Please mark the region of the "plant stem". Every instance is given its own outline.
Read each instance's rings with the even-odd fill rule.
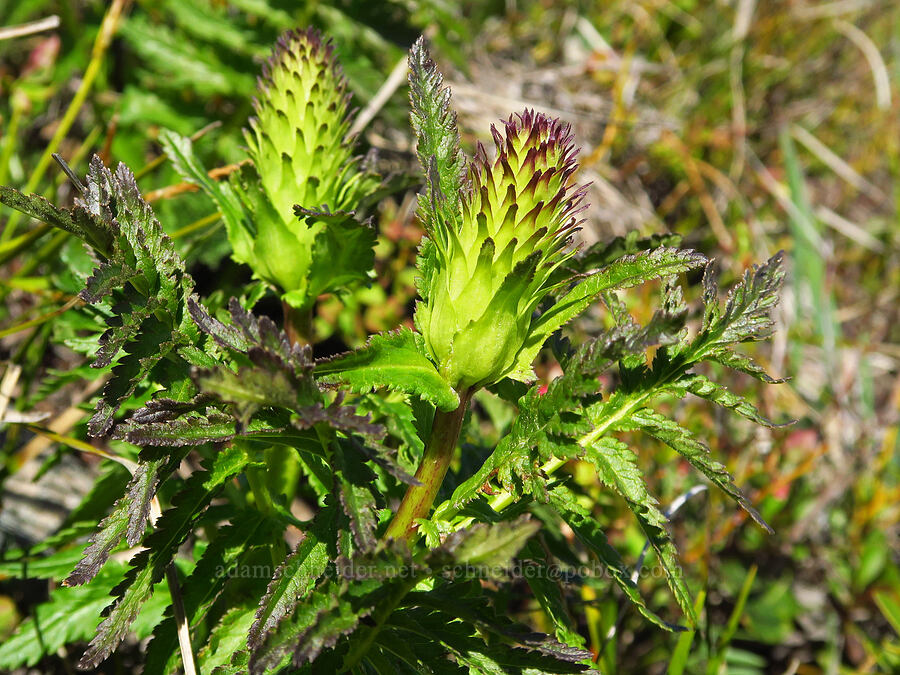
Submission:
[[[461,428],[473,391],[466,390],[460,393],[460,404],[455,410],[448,412],[436,411],[429,440],[415,477],[422,485],[409,487],[385,534],[386,538],[409,540],[415,532],[415,520],[427,516],[446,474],[458,440]]]
[[[256,507],[263,515],[269,516],[274,513],[275,507],[270,493],[267,486],[266,469],[261,466],[247,466],[246,474],[254,499]],[[280,565],[286,553],[283,541],[274,541],[269,544],[269,550],[274,569]]]
[[[248,466],[246,472],[248,482],[255,500],[256,508],[264,515],[271,515],[274,508],[266,483],[266,474],[265,469],[257,466]]]
[[[416,586],[420,579],[414,575],[399,587],[383,601],[374,614],[374,625],[368,627],[365,632],[353,645],[344,660],[340,673],[349,672],[360,662],[370,649],[375,639],[393,612],[410,591]]]
[[[609,428],[642,405],[652,395],[653,391],[646,391],[626,403],[618,410],[579,439],[578,444],[585,448],[605,434]],[[507,508],[517,500],[509,490],[501,490],[490,499],[490,505],[493,510],[498,513]],[[549,477],[568,463],[569,459],[565,458],[552,457],[541,466],[540,472]],[[445,502],[439,510],[439,516],[445,519],[452,516],[455,510]],[[474,518],[468,517],[455,524],[455,529],[462,529],[474,523]]]
[[[282,300],[282,305],[284,320],[284,329],[289,339],[293,344],[304,345],[311,345],[314,341],[313,310],[313,306],[301,308],[294,308],[286,302]]]

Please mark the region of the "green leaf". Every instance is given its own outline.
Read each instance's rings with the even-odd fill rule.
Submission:
[[[455,654],[471,651],[480,655],[488,665],[493,661],[500,665],[500,670],[486,670],[497,673],[518,672],[522,669],[535,668],[537,672],[556,673],[570,673],[585,671],[588,666],[582,665],[592,657],[586,650],[561,644],[553,638],[511,621],[507,616],[499,614],[479,590],[473,589],[469,583],[454,582],[436,585],[435,589],[428,592],[416,591],[407,595],[403,602],[405,607],[414,607],[394,614],[390,620],[392,624],[408,625],[403,616],[411,614],[415,617],[413,625],[446,627],[462,622],[467,629],[462,635],[463,641],[441,638],[432,641],[428,649],[433,650],[433,643],[447,642]],[[437,610],[429,616],[420,613],[427,610]]]
[[[210,197],[222,215],[237,259],[246,262],[252,249],[252,240],[248,233],[253,232],[255,228],[251,216],[230,182],[217,181],[209,177],[208,172],[194,153],[192,140],[164,128],[159,135],[159,141],[175,169],[185,180],[198,186]]]
[[[507,521],[491,524],[479,523],[465,530],[456,531],[443,545],[452,555],[457,562],[475,569],[478,573],[491,577],[501,577],[511,565],[514,558],[527,542],[541,527],[540,521],[533,520],[526,514],[513,521]]]
[[[242,560],[248,556],[258,542],[281,536],[281,528],[273,521],[265,518],[257,511],[240,513],[230,518],[231,524],[219,530],[216,537],[206,548],[197,564],[182,585],[184,611],[190,628],[195,629],[203,620],[216,599],[223,590],[233,568],[239,568]],[[144,675],[159,675],[174,671],[179,664],[177,630],[171,606],[164,621],[154,630],[154,636],[147,648],[143,669]],[[242,635],[242,648],[246,648],[249,622]],[[220,656],[221,650],[214,647],[214,640],[210,637],[209,646]],[[211,667],[202,667],[202,672],[211,671]],[[253,610],[249,610],[251,621],[253,616]]]
[[[656,553],[666,575],[667,581],[678,603],[691,625],[696,623],[691,598],[683,577],[676,550],[666,526],[667,520],[658,507],[658,501],[648,491],[641,472],[636,463],[636,457],[624,442],[608,436],[597,439],[587,447],[586,459],[594,465],[602,482],[623,497],[629,507],[636,516],[643,531]]]
[[[883,590],[879,590],[873,592],[873,598],[875,603],[898,637],[900,637],[900,599],[895,592],[891,592]]]
[[[109,250],[114,233],[114,229],[97,214],[81,205],[70,210],[58,208],[41,196],[34,194],[27,195],[7,186],[0,186],[0,202],[29,216],[77,236],[104,255]]]
[[[94,667],[110,655],[124,637],[129,627],[153,591],[153,585],[161,581],[167,567],[176,555],[178,548],[190,533],[196,520],[225,482],[243,469],[249,458],[241,446],[233,445],[215,456],[208,471],[197,471],[186,481],[184,489],[173,498],[172,505],[158,520],[154,531],[145,540],[146,548],[135,557],[123,583],[115,590],[117,598],[110,607],[109,613],[99,627],[97,633],[79,663],[79,667],[86,668]]]
[[[375,229],[370,222],[361,223],[354,219],[351,214],[338,213],[334,214],[315,212],[304,210],[304,214],[313,214],[316,222],[325,224],[313,240],[313,249],[308,281],[307,295],[314,298],[322,294],[341,290],[356,283],[370,281],[369,272],[374,267],[375,259],[374,247],[377,239]]]
[[[259,649],[268,635],[278,626],[279,622],[311,593],[317,582],[324,573],[329,561],[326,533],[334,526],[334,509],[325,509],[317,515],[310,530],[305,533],[305,537],[293,553],[288,556],[276,572],[265,594],[261,600],[248,634],[248,646],[253,650]]]
[[[336,491],[344,514],[347,518],[355,549],[360,552],[368,552],[376,547],[375,529],[377,525],[376,512],[376,499],[371,488],[377,477],[362,461],[366,458],[355,452],[346,452],[340,444],[335,450],[333,461],[335,467]],[[341,551],[345,555],[350,555],[349,551]]]
[[[732,392],[722,385],[716,384],[701,374],[692,374],[678,382],[678,387],[696,395],[733,411],[745,418],[762,426],[773,428],[780,426],[763,417],[759,410],[745,398]]]
[[[94,416],[89,425],[89,432],[95,436],[105,435],[112,426],[114,416],[122,402],[133,394],[137,386],[161,360],[177,347],[187,346],[188,334],[181,330],[184,303],[194,285],[173,245],[139,191],[133,175],[128,168],[120,164],[115,173],[110,172],[98,157],[93,156],[82,195],[71,210],[59,210],[37,196],[26,197],[9,191],[1,193],[12,205],[36,216],[47,218],[52,224],[77,235],[94,248],[102,260],[80,295],[87,302],[96,302],[112,293],[116,293],[108,326],[101,338],[94,367],[105,368],[123,351],[127,354],[113,370],[113,376],[104,388]]]
[[[619,554],[609,543],[599,523],[591,517],[588,511],[578,504],[574,494],[565,486],[556,486],[550,492],[551,503],[558,514],[573,531],[586,548],[596,556],[609,572],[613,580],[643,616],[658,626],[670,630],[679,630],[680,628],[665,621],[648,608],[635,582],[631,578],[631,574]]]
[[[454,600],[449,600],[447,611],[423,607],[405,608],[394,613],[389,624],[378,640],[382,653],[388,657],[401,654],[410,672],[425,672],[457,674],[474,673],[481,675],[506,675],[510,673],[548,674],[584,672],[588,667],[574,661],[590,658],[590,652],[553,643],[550,639],[539,642],[543,635],[532,633],[526,646],[519,646],[514,638],[509,637],[509,624],[499,627],[490,626],[497,619],[485,612],[466,621],[458,619],[452,609]],[[490,631],[489,626],[498,630],[499,635]],[[542,653],[541,648],[548,652],[553,651],[557,653]]]
[[[205,100],[218,96],[237,96],[244,100],[249,99],[254,89],[254,80],[250,74],[233,68],[223,63],[212,46],[205,42],[187,39],[167,23],[154,23],[142,15],[131,17],[119,29],[122,36],[140,57],[145,68],[150,67],[155,75],[152,80],[158,87],[170,89],[182,95],[186,91],[193,91]]]
[[[572,260],[568,261],[567,266],[581,273],[585,273],[608,265],[624,257],[663,247],[672,249],[676,248],[681,244],[682,236],[674,233],[654,234],[645,238],[640,238],[639,230],[631,230],[627,235],[615,237],[611,240],[598,242],[578,253]]]
[[[253,674],[267,672],[283,663],[288,654],[293,654],[296,666],[314,659],[322,650],[332,646],[344,634],[353,630],[358,623],[360,617],[348,601],[340,597],[340,591],[327,581],[301,603],[293,615],[280,622],[275,631],[269,632],[263,644],[252,652],[249,671]]]
[[[60,581],[70,573],[73,567],[80,559],[81,555],[79,551],[70,549],[64,549],[47,556],[23,555],[19,556],[13,551],[4,551],[3,559],[0,563],[0,577],[4,578],[31,579],[44,579]]]
[[[664,442],[674,449],[740,505],[758,524],[771,534],[775,533],[734,484],[731,476],[723,465],[711,459],[708,447],[695,439],[691,433],[676,422],[648,408],[643,408],[632,415],[631,420],[646,432]]]
[[[150,510],[150,501],[155,494],[164,462],[157,460],[140,463],[127,489],[126,494],[117,500],[112,512],[100,522],[97,532],[91,539],[81,559],[63,583],[64,586],[76,586],[84,584],[93,579],[124,535],[129,546],[135,546],[143,535]]]
[[[707,307],[713,306],[706,319],[707,327],[695,340],[695,347],[711,350],[717,347],[724,347],[742,342],[762,340],[770,336],[775,325],[769,314],[779,300],[779,293],[784,279],[783,252],[778,252],[764,264],[746,271],[742,279],[729,293],[724,312],[717,312],[715,294],[707,287],[705,297]]]
[[[284,433],[286,428],[274,426],[264,419],[255,419],[242,426],[234,416],[226,414],[208,405],[209,399],[202,396],[194,403],[185,403],[163,398],[149,401],[147,405],[137,411],[126,421],[116,426],[112,437],[140,446],[157,446],[178,447],[199,445],[212,442],[221,443],[230,441],[237,437],[270,436]]]
[[[212,369],[194,369],[192,377],[199,390],[230,404],[238,422],[238,430],[244,434],[248,428],[252,430],[251,417],[263,408],[283,408],[293,413],[291,423],[296,429],[307,429],[320,422],[348,432],[374,436],[383,436],[383,428],[369,423],[369,419],[355,414],[355,408],[343,404],[340,398],[327,407],[322,405],[322,393],[312,376],[314,366],[310,347],[296,345],[267,317],[257,318],[232,297],[229,306],[234,324],[228,326],[211,317],[195,298],[189,298],[187,305],[191,317],[200,329],[225,348],[248,358],[252,366],[239,368],[237,372],[223,366]]]
[[[358,350],[326,361],[317,362],[315,377],[322,383],[344,383],[357,392],[367,392],[379,387],[386,387],[392,390],[420,396],[446,411],[455,410],[459,405],[459,396],[440,375],[434,365],[417,349],[416,334],[407,328],[402,328],[394,332],[373,336],[365,346]]]
[[[517,358],[518,368],[529,368],[548,337],[583,311],[603,293],[614,290],[625,289],[650,280],[677,274],[702,266],[706,259],[700,254],[693,251],[659,247],[646,252],[622,257],[593,273],[563,296],[534,322],[528,340]]]
[[[618,327],[583,345],[565,361],[564,374],[554,380],[542,395],[538,387],[533,387],[517,401],[519,413],[510,429],[478,472],[457,487],[449,501],[438,508],[435,517],[446,517],[452,509],[457,509],[476,497],[484,484],[494,475],[502,486],[516,496],[523,492],[534,493],[539,500],[546,501],[546,479],[537,471],[538,464],[553,457],[559,458],[576,457],[584,451],[576,439],[591,429],[584,415],[587,406],[598,398],[598,377],[618,360],[633,352],[641,352],[665,339],[674,330],[669,317],[659,312],[645,328],[632,324]]]
[[[6,639],[0,647],[0,668],[11,671],[24,666],[32,667],[42,658],[56,653],[65,645],[88,640],[93,634],[100,620],[103,609],[108,605],[110,591],[122,578],[126,565],[117,563],[109,566],[90,584],[74,588],[60,587],[52,590],[48,601],[40,604],[34,610],[34,616],[25,620],[17,629],[15,634]],[[164,609],[171,601],[164,584],[160,584],[156,601],[145,606],[140,628],[144,637],[158,620]]]
[[[210,633],[206,643],[197,656],[199,672],[206,673],[211,673],[217,668],[224,668],[230,665],[236,654],[247,647],[247,637],[250,627],[254,620],[254,609],[247,607],[234,607],[225,613]]]

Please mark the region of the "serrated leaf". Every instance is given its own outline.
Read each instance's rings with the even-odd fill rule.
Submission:
[[[481,574],[491,577],[501,577],[511,565],[514,558],[527,542],[541,527],[540,521],[530,519],[526,514],[513,521],[507,521],[491,524],[480,523],[466,529],[453,533],[444,544],[444,548],[449,551],[458,563],[475,569]]]
[[[240,513],[231,518],[231,524],[219,530],[215,539],[207,547],[194,569],[182,585],[182,600],[189,627],[193,629],[200,624],[229,579],[229,571],[234,567],[239,567],[242,561],[252,550],[255,543],[281,534],[272,521],[254,511]],[[177,629],[170,607],[167,616],[154,631],[154,636],[147,648],[143,671],[143,675],[160,675],[174,671],[179,663]],[[246,647],[249,622],[243,632],[240,648]],[[204,665],[204,654],[200,653],[202,672],[207,672],[213,667]],[[247,609],[252,620],[254,610]],[[221,655],[221,650],[215,649],[216,654]],[[214,646],[211,638],[209,645]]]
[[[246,426],[254,414],[262,408],[271,407],[278,407],[292,410],[298,408],[297,392],[290,375],[282,370],[258,368],[242,368],[236,373],[224,368],[195,372],[194,381],[201,392],[212,395],[234,406],[238,421],[242,426]]]
[[[371,613],[371,608],[355,609],[349,602],[337,601],[316,616],[314,621],[299,635],[297,645],[294,650],[293,663],[298,666],[315,660],[323,650],[333,647],[341,637],[353,631],[359,623],[360,619],[364,618]]]
[[[404,605],[417,608],[412,612],[419,612],[419,608],[437,610],[438,625],[448,626],[454,618],[468,624],[470,636],[481,635],[477,640],[467,640],[463,643],[469,649],[501,664],[505,667],[501,672],[516,672],[517,668],[535,667],[539,672],[556,673],[568,673],[585,671],[587,667],[581,664],[591,658],[591,652],[562,644],[546,634],[535,632],[520,624],[516,624],[504,615],[500,615],[481,593],[466,593],[464,584],[453,583],[428,592],[411,592],[404,601]],[[390,620],[399,624],[402,620],[403,613],[397,612]],[[421,617],[418,623],[425,624],[430,623],[426,617]]]
[[[547,674],[584,672],[588,667],[574,662],[570,655],[563,659],[518,646],[504,635],[500,641],[481,624],[458,620],[452,611],[444,612],[423,607],[415,607],[394,612],[388,627],[378,639],[386,654],[397,654],[399,645],[408,647],[403,656],[414,672],[453,673],[477,673],[481,675],[506,675],[510,673]],[[589,659],[589,651],[575,650],[572,654]],[[448,652],[438,657],[439,650]],[[537,634],[532,634],[532,642]]]
[[[641,351],[665,339],[669,319],[658,313],[645,329],[633,324],[618,327],[583,345],[567,361],[564,374],[553,381],[543,394],[538,387],[533,387],[517,401],[519,413],[510,429],[478,472],[458,486],[450,499],[437,510],[436,517],[446,517],[451,509],[458,509],[475,497],[485,483],[494,475],[502,486],[516,496],[523,492],[534,493],[538,500],[546,501],[545,479],[539,475],[537,464],[553,457],[562,458],[579,456],[583,450],[575,439],[589,429],[583,417],[584,408],[598,397],[598,377],[619,359],[632,352]]]
[[[207,643],[198,654],[198,662],[199,672],[206,673],[212,673],[215,669],[228,667],[237,653],[246,648],[248,631],[254,619],[254,608],[234,607],[225,613],[210,633]]]
[[[617,585],[638,609],[642,615],[653,623],[668,630],[677,630],[680,628],[665,621],[648,608],[636,584],[631,578],[630,572],[618,553],[609,543],[601,527],[584,508],[579,505],[571,491],[563,486],[558,486],[550,491],[551,504],[562,519],[571,528],[578,538],[600,561],[606,568]]]
[[[201,331],[210,336],[221,346],[239,353],[246,354],[253,345],[253,341],[248,337],[246,330],[242,330],[238,325],[226,325],[211,316],[200,302],[198,296],[193,295],[187,299],[187,307],[191,317]],[[244,316],[237,309],[243,309],[235,298],[231,298],[229,305],[232,309],[232,316]]]
[[[112,370],[112,377],[104,387],[93,416],[89,421],[88,430],[91,436],[102,436],[112,428],[115,415],[123,402],[134,394],[139,384],[150,372],[154,366],[167,356],[174,346],[170,340],[171,334],[154,316],[150,316],[134,334],[134,341],[130,342],[128,352]]]
[[[133,417],[129,420],[116,426],[112,437],[142,446],[164,446],[171,447],[194,446],[212,442],[219,443],[228,442],[238,436],[248,437],[275,434],[285,430],[281,427],[274,427],[262,420],[252,420],[242,427],[234,417],[209,408],[206,412],[185,413],[177,419],[157,422],[136,422]]]
[[[87,280],[85,289],[80,292],[79,296],[85,303],[96,303],[107,295],[118,289],[123,287],[130,281],[138,276],[139,270],[120,264],[111,264],[107,262],[99,265]]]
[[[780,426],[765,418],[755,406],[743,397],[732,392],[724,386],[717,384],[700,374],[691,374],[686,378],[679,381],[678,386],[691,393],[731,410],[745,418],[762,426],[772,428]]]
[[[604,436],[596,440],[586,448],[587,452],[585,458],[593,464],[601,481],[624,498],[628,506],[636,516],[642,529],[656,553],[666,575],[667,582],[679,605],[691,624],[696,623],[691,598],[682,574],[674,544],[666,527],[667,520],[658,507],[658,501],[648,491],[634,454],[625,443],[609,436]]]
[[[121,580],[125,569],[124,564],[118,563],[108,567],[89,585],[74,588],[62,587],[52,590],[48,601],[40,604],[34,610],[34,616],[23,621],[12,636],[7,637],[0,647],[0,668],[11,671],[24,666],[32,667],[45,656],[56,654],[64,645],[85,641],[92,636],[100,620],[102,610],[107,606],[111,589]],[[170,604],[167,590],[161,583],[158,600],[145,607],[140,627],[142,636],[156,623],[166,605]]]
[[[212,671],[212,675],[245,675],[249,672],[250,662],[249,664],[250,655],[247,650],[240,650],[234,653],[231,660],[227,665],[216,666]]]
[[[598,270],[572,288],[534,322],[528,340],[517,358],[520,367],[529,367],[544,343],[550,335],[582,312],[603,293],[615,290],[628,288],[650,280],[666,277],[688,271],[704,264],[706,260],[702,255],[693,251],[659,247],[643,253],[623,257]]]
[[[249,672],[254,674],[261,673],[277,668],[295,648],[307,631],[314,628],[318,620],[341,605],[336,592],[326,581],[320,590],[316,590],[303,601],[293,615],[279,623],[276,630],[267,632],[263,643],[256,649],[252,651],[249,664]]]
[[[737,371],[742,372],[758,380],[767,384],[775,384],[784,383],[786,380],[782,378],[773,378],[758,364],[751,357],[738,353],[726,348],[718,348],[708,353],[705,358]]]
[[[72,210],[57,208],[42,196],[34,194],[27,195],[7,186],[0,186],[0,202],[27,215],[60,229],[76,235],[101,253],[108,251],[114,232],[110,223],[104,221],[99,215],[77,207]]]
[[[742,342],[762,340],[770,336],[774,325],[769,313],[778,302],[780,290],[784,279],[783,252],[778,252],[764,264],[746,271],[742,279],[729,293],[724,311],[719,312],[715,290],[715,276],[708,270],[704,280],[704,298],[707,308],[704,318],[704,329],[695,341],[695,347],[711,351],[718,347],[725,347]]]
[[[355,453],[347,453],[340,448],[334,455],[335,471],[335,489],[343,511],[349,522],[349,527],[356,551],[365,552],[374,549],[376,543],[375,532],[377,521],[375,512],[376,500],[370,487],[376,478],[375,474],[360,461],[360,457]],[[350,555],[345,550],[344,555]]]
[[[84,584],[93,579],[124,536],[129,546],[134,546],[142,536],[149,516],[150,503],[159,481],[159,474],[163,461],[149,461],[139,465],[125,493],[116,503],[111,513],[99,523],[97,532],[92,538],[81,559],[63,583],[64,586],[75,586]]]
[[[356,351],[317,363],[314,376],[321,382],[328,383],[340,382],[347,385],[355,392],[367,392],[380,387],[420,396],[446,411],[455,410],[459,405],[459,395],[441,376],[433,364],[418,350],[415,334],[407,328],[402,328],[395,332],[373,336],[365,346]]]
[[[358,442],[356,438],[351,438],[350,440],[354,448],[358,451],[365,457],[394,477],[399,481],[414,486],[422,484],[396,462],[396,457],[397,451],[387,447],[373,440],[369,440],[365,445]]]
[[[155,530],[145,540],[146,548],[135,557],[124,581],[115,590],[117,598],[110,607],[109,614],[99,626],[97,633],[79,662],[80,668],[91,668],[107,658],[121,641],[146,600],[150,597],[154,585],[160,581],[180,546],[190,533],[194,523],[224,483],[243,469],[249,459],[244,449],[235,445],[217,454],[211,463],[209,470],[196,472],[186,481],[184,489],[173,498],[171,508],[164,512],[157,521]]]
[[[254,91],[254,78],[248,73],[226,65],[213,47],[206,42],[185,38],[182,32],[174,30],[168,22],[155,23],[140,14],[120,26],[120,34],[141,58],[146,67],[152,67],[156,75],[154,79],[158,87],[168,88],[183,94],[185,90],[195,92],[204,99],[220,96],[235,96],[247,101]]]
[[[361,223],[352,218],[352,214],[340,216],[329,214],[314,213],[316,222],[323,222],[324,226],[314,239],[312,257],[308,280],[307,295],[313,298],[325,293],[334,292],[356,283],[369,281],[369,271],[374,267],[375,257],[376,232],[370,222]]]
[[[611,240],[598,242],[580,252],[571,260],[567,263],[567,267],[579,272],[584,273],[606,266],[625,256],[637,254],[662,247],[673,249],[678,247],[682,240],[682,236],[674,233],[653,234],[649,237],[641,238],[638,230],[631,230],[627,235],[615,237]]]
[[[771,534],[775,533],[749,502],[740,489],[735,486],[732,478],[725,467],[711,458],[709,448],[694,438],[692,434],[674,421],[648,408],[636,411],[630,419],[647,433],[666,443],[680,454],[734,500],[762,527]]]
[[[334,514],[333,509],[325,509],[317,515],[310,530],[305,533],[305,538],[285,560],[276,572],[265,594],[261,600],[248,635],[248,646],[254,651],[260,648],[267,635],[277,627],[281,620],[309,595],[319,579],[324,573],[329,561],[326,533],[333,526]]]

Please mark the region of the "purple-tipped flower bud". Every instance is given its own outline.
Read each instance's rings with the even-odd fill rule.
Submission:
[[[540,113],[529,110],[506,121],[501,130],[492,128],[497,155],[491,160],[481,145],[467,174],[472,188],[463,196],[459,231],[434,233],[441,242],[437,268],[431,276],[425,302],[418,306],[416,321],[430,353],[449,382],[456,387],[484,386],[508,377],[528,380],[531,373],[530,359],[521,361],[528,349],[534,310],[553,288],[553,273],[571,256],[570,235],[577,226],[585,189],[573,187],[577,152],[570,126]]]

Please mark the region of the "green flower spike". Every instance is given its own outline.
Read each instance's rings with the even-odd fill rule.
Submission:
[[[421,290],[424,300],[417,306],[416,321],[430,355],[449,384],[458,390],[493,384],[506,377],[524,381],[533,379],[531,365],[534,354],[534,313],[541,301],[561,283],[556,271],[575,252],[568,246],[571,233],[575,230],[587,186],[573,187],[577,148],[569,125],[528,109],[504,122],[502,132],[492,127],[497,156],[492,161],[481,144],[467,174],[471,189],[464,189],[458,226],[436,218],[429,229],[430,240],[422,251],[427,266]]]
[[[246,170],[242,178],[243,201],[253,216],[250,232],[247,223],[228,230],[237,260],[250,264],[258,276],[283,289],[283,300],[293,308],[309,310],[319,294],[337,291],[354,282],[367,279],[374,260],[375,234],[370,227],[353,219],[354,212],[381,183],[360,168],[349,133],[350,122],[348,84],[335,57],[333,45],[313,29],[287,32],[279,41],[259,80],[258,95],[253,102],[256,116],[250,120],[250,130],[244,132],[258,179]]]

